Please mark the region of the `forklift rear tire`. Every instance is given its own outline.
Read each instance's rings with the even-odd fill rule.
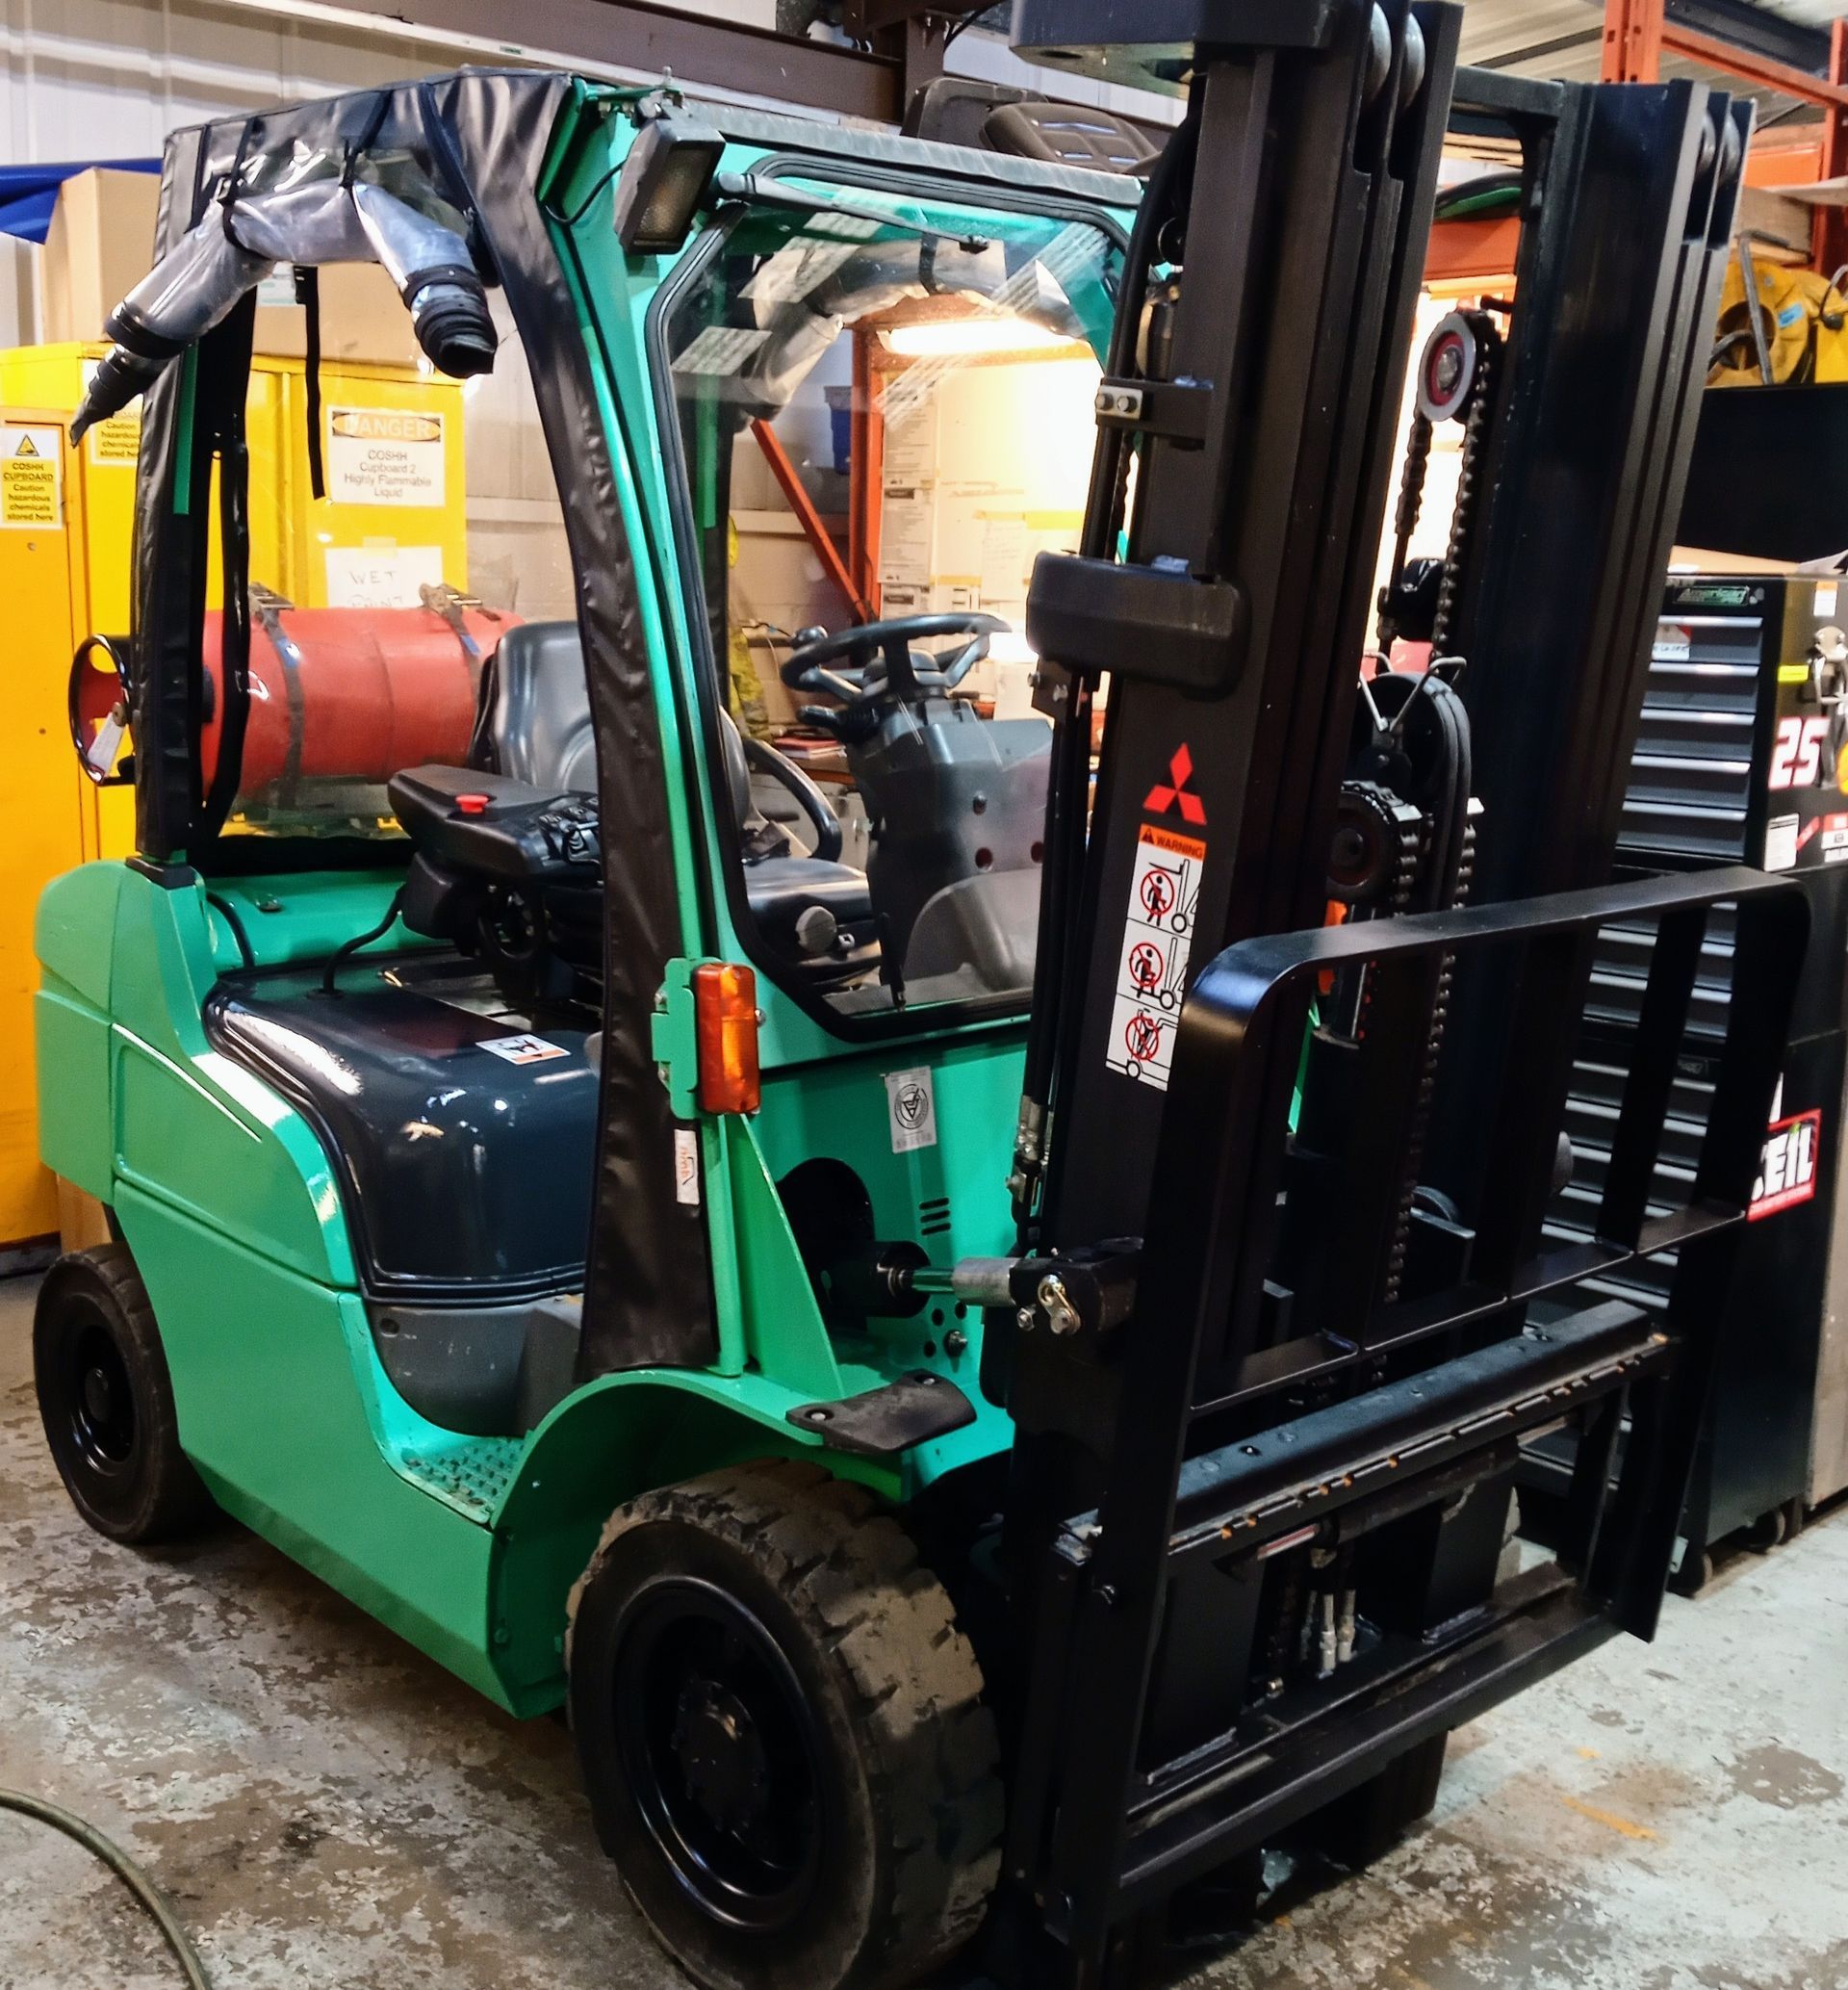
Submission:
[[[180,1444],[170,1376],[148,1296],[126,1246],[113,1244],[64,1255],[44,1277],[34,1315],[34,1360],[37,1394],[48,1446],[69,1497],[88,1525],[106,1538],[128,1544],[153,1544],[192,1531],[212,1510],[212,1500]]]
[[[1003,1806],[996,1734],[974,1652],[956,1625],[948,1597],[901,1526],[865,1491],[808,1465],[770,1460],[735,1467],[642,1497],[616,1512],[572,1598],[568,1664],[572,1725],[599,1835],[661,1944],[708,1990],[884,1990],[916,1981],[976,1932],[998,1873]]]

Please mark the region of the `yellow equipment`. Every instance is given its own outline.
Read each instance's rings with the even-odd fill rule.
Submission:
[[[0,1251],[59,1230],[58,1184],[38,1159],[31,999],[39,979],[33,945],[33,910],[46,882],[87,860],[129,855],[134,845],[133,788],[93,786],[80,771],[68,730],[67,688],[73,650],[88,633],[121,635],[131,629],[132,528],[141,417],[135,409],[100,423],[73,449],[67,426],[105,345],[63,344],[0,350],[0,596],[9,606],[8,667],[0,684],[0,735],[8,741],[0,859]],[[302,607],[414,605],[424,582],[468,588],[462,387],[402,365],[323,359],[320,372],[325,499],[311,495],[304,361],[258,354],[253,360],[246,417],[251,456],[250,581]]]
[[[1714,353],[1707,379],[1708,386],[1747,386],[1825,383],[1848,380],[1848,301],[1833,281],[1809,269],[1784,267],[1753,257],[1748,247],[1743,255],[1736,251],[1726,271]],[[1747,266],[1752,271],[1759,300],[1758,321],[1770,377],[1768,381],[1747,305]]]

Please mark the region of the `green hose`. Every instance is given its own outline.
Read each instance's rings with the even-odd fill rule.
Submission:
[[[171,1907],[150,1877],[110,1840],[79,1817],[46,1800],[0,1788],[0,1810],[13,1811],[38,1820],[80,1844],[113,1871],[155,1922],[184,1974],[191,1990],[212,1990],[203,1964]]]

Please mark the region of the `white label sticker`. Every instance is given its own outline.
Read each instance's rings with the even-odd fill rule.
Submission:
[[[1168,1090],[1175,1032],[1185,989],[1205,840],[1146,824],[1142,827],[1119,956],[1106,1062],[1109,1068],[1135,1081]]]
[[[937,1143],[933,1075],[930,1068],[917,1068],[885,1074],[893,1153],[902,1153],[934,1147]]]
[[[1766,825],[1764,852],[1764,868],[1769,871],[1786,870],[1796,866],[1798,851],[1799,816],[1791,814],[1770,818]]]
[[[1838,594],[1838,582],[1832,581],[1818,582],[1814,589],[1814,612],[1819,616],[1832,616],[1835,615]]]
[[[701,1200],[700,1158],[698,1134],[693,1128],[676,1127],[674,1132],[676,1179],[675,1184],[676,1202],[682,1205],[698,1207]]]
[[[387,544],[327,547],[324,552],[327,604],[331,607],[353,608],[418,607],[424,586],[440,586],[443,580],[443,550],[436,546],[403,546]]]
[[[1691,632],[1685,627],[1663,621],[1658,624],[1652,654],[1654,660],[1666,662],[1686,661],[1691,658],[1692,638]]]
[[[569,1050],[533,1035],[518,1035],[479,1042],[476,1047],[513,1065],[522,1066],[570,1056]]]
[[[62,495],[62,432],[59,428],[10,425],[0,426],[0,525],[16,529],[61,530],[64,524]]]
[[[327,496],[337,504],[442,508],[446,500],[445,419],[442,413],[333,405],[327,410],[325,464]]]

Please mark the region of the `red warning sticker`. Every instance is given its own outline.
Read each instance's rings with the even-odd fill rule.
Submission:
[[[1812,1199],[1816,1191],[1821,1126],[1820,1108],[1774,1122],[1768,1131],[1747,1218],[1754,1222]]]
[[[1142,826],[1120,948],[1106,1061],[1110,1068],[1133,1080],[1167,1090],[1196,911],[1200,871],[1207,850],[1205,840],[1148,824]]]

